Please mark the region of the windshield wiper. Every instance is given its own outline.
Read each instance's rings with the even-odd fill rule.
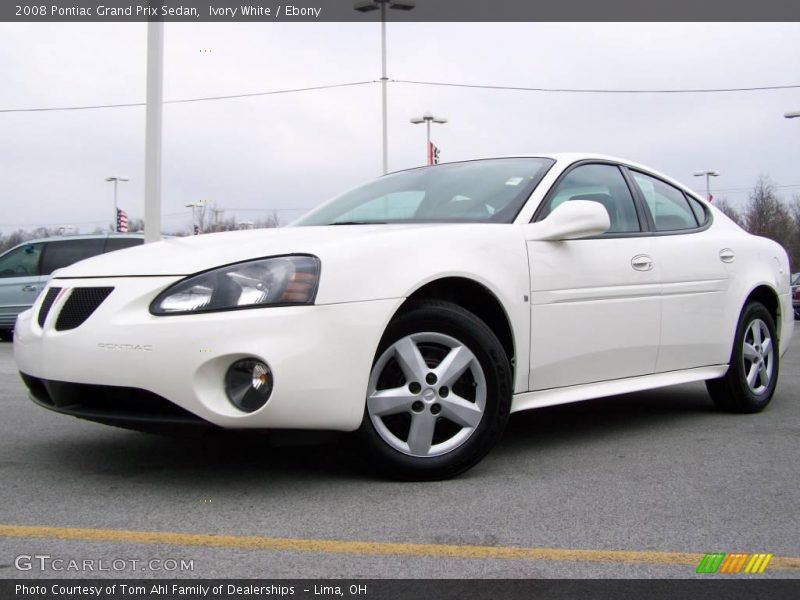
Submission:
[[[382,224],[387,224],[386,222],[374,221],[341,221],[337,222],[330,223],[330,225],[361,225]]]

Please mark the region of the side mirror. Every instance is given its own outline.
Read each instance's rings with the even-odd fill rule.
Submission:
[[[577,239],[601,234],[607,232],[610,227],[610,219],[606,208],[598,202],[586,200],[570,200],[559,205],[542,221],[525,225],[525,238],[529,241],[551,241]]]

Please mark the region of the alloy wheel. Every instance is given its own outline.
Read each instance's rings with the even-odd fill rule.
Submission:
[[[762,319],[754,319],[748,326],[744,334],[742,356],[745,378],[750,391],[755,394],[761,394],[767,389],[774,373],[774,345],[768,327]]]
[[[392,448],[406,455],[425,458],[443,455],[459,447],[469,439],[479,425],[486,408],[487,387],[484,372],[474,353],[456,338],[436,332],[420,332],[401,338],[385,350],[373,367],[368,387],[367,410],[376,432]]]

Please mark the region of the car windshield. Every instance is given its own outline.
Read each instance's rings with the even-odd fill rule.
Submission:
[[[510,158],[451,163],[403,171],[385,176],[345,193],[313,210],[292,225],[298,226],[391,223],[476,222],[511,223],[527,199],[554,161],[543,158]]]

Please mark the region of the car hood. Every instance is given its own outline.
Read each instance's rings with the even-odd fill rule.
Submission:
[[[324,261],[325,255],[335,248],[337,252],[346,251],[348,246],[370,247],[374,244],[380,245],[387,237],[401,236],[421,228],[451,228],[465,226],[457,224],[405,224],[401,225],[358,225],[295,227],[228,232],[176,238],[101,255],[76,263],[54,273],[54,277],[72,277],[167,276],[188,275],[220,266],[247,260],[279,255],[300,253],[317,255]]]

